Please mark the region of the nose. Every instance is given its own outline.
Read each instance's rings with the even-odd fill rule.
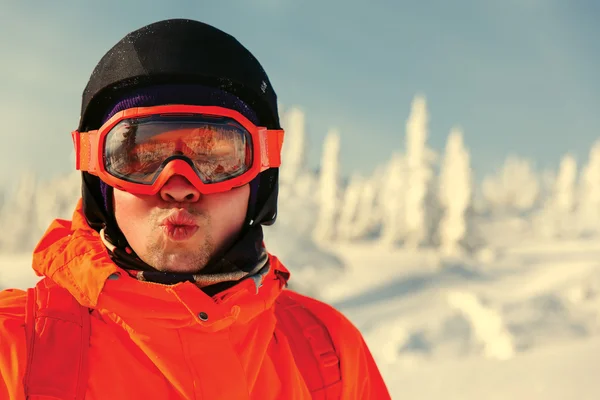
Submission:
[[[160,190],[159,194],[163,200],[168,202],[189,203],[197,202],[200,197],[200,193],[186,178],[176,175],[169,178],[169,179]]]

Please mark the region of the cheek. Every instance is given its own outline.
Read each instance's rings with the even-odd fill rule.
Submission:
[[[211,202],[208,208],[211,210],[213,224],[217,223],[219,226],[226,227],[230,227],[232,231],[240,229],[244,221],[246,215],[249,195],[250,190],[247,184],[245,187],[238,188],[226,193],[215,194],[206,198],[207,202]]]
[[[141,198],[132,194],[114,189],[115,218],[119,227],[126,237],[134,238],[138,235],[131,235],[137,231],[137,230],[144,229],[144,224],[148,219],[149,209],[148,202]]]

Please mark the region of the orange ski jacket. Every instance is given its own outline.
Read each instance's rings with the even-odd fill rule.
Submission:
[[[310,399],[319,397],[309,391],[305,377],[312,372],[302,371],[299,366],[308,364],[302,358],[315,356],[292,350],[296,341],[308,340],[303,333],[303,320],[297,320],[297,333],[290,328],[290,322],[282,326],[275,311],[278,299],[287,298],[300,305],[324,325],[335,348],[341,379],[337,392],[340,399],[387,400],[390,396],[374,361],[359,331],[340,313],[328,305],[285,289],[289,273],[276,257],[270,256],[270,269],[259,286],[250,278],[210,298],[190,282],[168,285],[139,281],[122,270],[111,261],[99,236],[85,221],[80,202],[71,221],[55,220],[34,250],[33,265],[44,285],[59,287],[89,313],[89,330],[69,331],[68,327],[74,317],[58,306],[58,312],[35,319],[28,315],[27,292],[19,290],[0,291],[0,399],[26,400],[24,383],[35,381],[40,373],[77,385],[77,373],[85,373],[86,381],[79,389],[85,399]],[[86,361],[79,371],[61,371],[56,350],[44,353],[45,346],[32,345],[30,336],[34,328],[47,342],[66,343],[62,354],[80,354],[81,334],[86,335]],[[31,347],[35,349],[36,368],[29,368],[28,360],[34,352]],[[31,395],[30,400],[54,398]],[[52,332],[63,332],[58,339]]]

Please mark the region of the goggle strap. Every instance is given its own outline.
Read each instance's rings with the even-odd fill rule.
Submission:
[[[281,164],[281,153],[284,136],[284,130],[269,130],[262,128],[264,129],[259,129],[260,147],[261,155],[261,171],[271,168],[278,168]]]
[[[72,137],[75,149],[76,165],[76,170],[85,171],[95,173],[95,168],[98,149],[97,148],[97,139],[98,131],[96,130],[86,132],[72,131]]]

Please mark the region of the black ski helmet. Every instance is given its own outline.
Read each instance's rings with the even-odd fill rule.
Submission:
[[[262,126],[272,129],[281,129],[277,106],[277,98],[266,73],[257,59],[239,42],[232,36],[208,24],[188,19],[172,19],[161,21],[145,26],[126,35],[103,56],[92,73],[83,93],[79,128],[81,132],[100,128],[105,109],[124,93],[142,87],[165,84],[198,84],[226,91],[238,97],[255,111]],[[275,222],[277,214],[278,168],[272,168],[259,174],[259,189],[252,219],[253,224],[271,225]],[[97,231],[107,226],[117,226],[113,215],[107,214],[103,207],[98,178],[83,171],[82,195],[84,212],[88,223]]]

